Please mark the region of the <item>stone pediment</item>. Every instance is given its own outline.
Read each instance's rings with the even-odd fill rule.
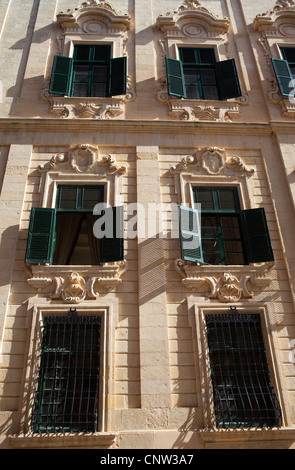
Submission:
[[[228,30],[230,22],[228,18],[220,18],[215,15],[206,8],[202,6],[198,0],[185,0],[177,10],[172,13],[169,12],[164,15],[160,15],[157,20],[157,26],[162,32],[176,34],[180,32],[187,36],[204,36],[225,34]]]
[[[112,6],[112,5],[106,2],[98,0],[91,0],[82,3],[79,7],[73,10],[69,10],[65,13],[61,11],[57,16],[57,22],[62,29],[79,30],[87,33],[98,34],[106,32],[109,30],[116,30],[119,32],[123,32],[129,29],[131,19],[128,14],[124,14],[120,11],[116,11]]]
[[[265,13],[256,16],[253,22],[253,28],[259,31],[283,36],[295,36],[295,4],[294,0],[278,0],[273,8],[273,9]]]

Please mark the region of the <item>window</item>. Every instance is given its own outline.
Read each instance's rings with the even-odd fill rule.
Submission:
[[[56,207],[52,209],[46,208],[32,208],[26,255],[26,263],[45,263],[63,265],[95,265],[123,259],[123,207],[106,208],[98,217],[92,213],[95,205],[104,201],[104,186],[94,186],[60,185],[57,189]],[[111,219],[111,232],[106,233],[99,237],[95,237],[93,231],[94,224],[100,216]],[[106,229],[103,222],[100,230]]]
[[[241,91],[235,63],[234,59],[218,62],[216,60],[213,48],[179,48],[180,61],[166,57],[166,63],[168,91],[170,95],[189,99],[222,100],[241,96]]]
[[[240,314],[232,308],[233,312],[226,314],[206,314],[206,324],[214,402],[215,418],[217,428],[279,427],[282,420],[280,406],[275,391],[270,382],[270,376],[265,351],[260,316],[259,314]]]
[[[290,98],[290,92],[294,89],[294,85],[293,81],[291,81],[295,79],[295,47],[282,47],[280,48],[283,59],[272,58],[272,63],[277,80],[280,91],[283,97]]]
[[[236,188],[194,188],[194,193],[196,202],[201,204],[201,236],[204,261],[209,264],[223,264],[240,265],[245,264],[243,245],[240,228],[238,213],[240,209]]]
[[[97,316],[79,316],[74,314],[66,316],[52,316],[44,318],[44,325],[39,376],[38,388],[35,396],[32,417],[32,429],[34,433],[79,432],[93,432],[98,431],[99,398],[100,364],[100,340],[101,318]]]
[[[186,260],[215,265],[221,264],[228,265],[242,265],[257,262],[273,261],[273,255],[264,208],[245,210],[241,210],[236,187],[193,187],[194,202],[201,205],[201,215],[198,210],[180,206],[180,237],[182,258]]]
[[[54,94],[65,95],[76,97],[108,97],[118,95],[126,94],[126,73],[127,61],[126,57],[115,58],[111,58],[111,45],[84,45],[81,44],[74,47],[73,58],[58,56],[54,57],[52,73],[49,92]]]

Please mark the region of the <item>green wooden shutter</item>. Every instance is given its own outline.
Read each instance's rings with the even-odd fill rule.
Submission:
[[[113,229],[111,238],[104,236],[100,241],[100,264],[109,262],[120,261],[124,259],[124,210],[122,205],[117,207],[111,207],[104,209],[104,215],[108,224],[108,217],[111,221]]]
[[[188,208],[183,206],[179,206],[179,221],[180,233],[181,255],[182,259],[192,261],[203,263],[203,257],[201,239],[201,232],[199,216],[199,212],[195,209]]]
[[[165,57],[166,65],[167,83],[168,89],[168,93],[173,96],[181,97],[186,98],[186,94],[184,77],[183,70],[182,62],[178,60]]]
[[[229,99],[234,98],[241,96],[241,90],[238,76],[235,61],[234,59],[230,59],[216,63],[216,69],[217,79],[219,91],[219,96],[221,100]]]
[[[126,84],[127,74],[127,57],[120,57],[111,59],[110,64],[110,83],[109,92],[110,96],[122,95],[126,94],[126,90],[127,86]]]
[[[273,67],[276,77],[281,94],[285,97],[289,97],[290,92],[293,88],[292,83],[290,87],[290,82],[293,78],[287,61],[286,60],[271,58]]]
[[[247,258],[248,263],[263,262],[273,261],[274,257],[265,213],[264,208],[256,208],[258,209],[253,209],[241,211],[241,226],[242,232],[245,242]]]
[[[72,58],[55,55],[53,63],[51,79],[50,83],[49,92],[54,94],[65,95],[69,94],[70,81],[71,71]]]
[[[54,240],[55,216],[55,209],[45,208],[32,208],[27,245],[25,262],[30,263],[37,263],[43,264],[52,262],[52,248]]]

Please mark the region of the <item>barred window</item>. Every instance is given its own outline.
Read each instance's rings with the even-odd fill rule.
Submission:
[[[101,316],[85,316],[69,315],[67,316],[50,316],[44,318],[44,326],[38,387],[35,397],[32,418],[32,429],[34,433],[93,432],[98,431],[99,397],[100,358],[100,338]]]
[[[212,382],[213,388],[215,418],[217,428],[224,428],[277,427],[281,425],[282,419],[280,407],[275,391],[270,382],[270,377],[262,333],[260,314],[240,314],[236,311],[235,313],[223,314],[212,314],[206,315],[206,322]]]

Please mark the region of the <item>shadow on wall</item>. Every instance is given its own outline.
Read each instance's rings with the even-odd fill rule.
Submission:
[[[155,238],[150,238],[139,243],[138,250],[139,284],[139,304],[140,306],[148,302],[156,299],[160,295],[166,292],[165,269],[163,251],[163,240],[158,233]]]

